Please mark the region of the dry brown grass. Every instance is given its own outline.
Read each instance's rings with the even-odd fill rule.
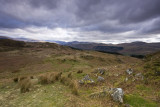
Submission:
[[[61,76],[60,82],[65,85],[68,86],[69,86],[70,90],[71,88],[72,94],[77,95],[78,95],[78,85],[77,81],[73,80],[70,78],[63,76],[62,78]]]
[[[51,83],[51,79],[49,74],[43,74],[45,75],[41,75],[39,78],[39,82],[42,84],[47,84]]]
[[[60,80],[61,83],[65,85],[69,85],[69,78],[68,78],[64,76],[62,76]]]
[[[72,74],[71,71],[68,75],[68,78],[72,79]]]
[[[78,70],[77,73],[83,73],[83,70]]]
[[[50,73],[44,74],[39,77],[39,80],[41,84],[47,84],[54,83],[54,82],[59,80],[61,78],[62,72],[58,73]]]
[[[55,80],[59,80],[61,78],[62,72],[58,73],[56,73],[55,76]]]
[[[71,89],[73,94],[75,95],[79,95],[78,92],[78,85],[77,81],[73,80],[72,80],[69,86],[70,86]]]
[[[26,76],[22,76],[18,78],[20,79],[17,81],[21,81],[28,78]]]
[[[32,84],[29,78],[25,78],[25,79],[19,81],[19,84],[18,84],[20,88],[21,93],[29,92],[29,91],[32,86]]]

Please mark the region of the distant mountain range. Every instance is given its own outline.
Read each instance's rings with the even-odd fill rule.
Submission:
[[[159,51],[160,51],[160,43],[149,43],[141,42],[137,41],[139,42],[125,43],[119,44],[113,45],[115,44],[108,44],[98,43],[82,42],[74,41],[72,42],[55,42],[62,45],[64,45],[69,46],[75,48],[85,50],[92,50],[104,52],[118,53],[128,55],[144,55],[152,53]]]
[[[20,41],[31,42],[47,42],[56,43],[62,45],[68,46],[74,48],[84,50],[91,50],[105,52],[113,53],[117,53],[127,55],[144,55],[152,53],[159,51],[160,51],[160,43],[152,43],[138,42],[140,41],[136,42],[129,43],[115,44],[117,45],[111,44],[96,43],[90,42],[80,42],[76,41],[70,42],[59,41],[49,40],[42,41],[33,39],[25,38],[9,38],[11,37],[0,36],[0,39],[11,39]]]

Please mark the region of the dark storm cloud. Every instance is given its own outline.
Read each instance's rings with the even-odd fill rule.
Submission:
[[[44,8],[51,9],[55,8],[60,4],[57,4],[61,1],[59,0],[29,0],[29,2],[32,6],[33,7],[37,8],[42,7],[46,7]]]
[[[25,26],[24,22],[20,20],[15,18],[16,17],[13,17],[8,14],[4,13],[0,11],[0,28],[14,28],[21,27]]]
[[[107,20],[118,20],[116,21],[120,22],[115,25],[115,29],[109,29],[112,27],[104,25],[103,25],[99,27],[99,30],[106,30],[106,31],[110,30],[114,31],[115,30],[121,31],[121,29],[127,30],[129,25],[137,23],[144,23],[153,19],[157,17],[160,17],[160,0],[140,0],[142,1],[136,0],[120,0],[116,1],[110,0],[80,0],[82,1],[77,1],[78,9],[77,13],[75,14],[78,16],[79,20],[84,21],[84,26],[87,22],[89,25],[95,23],[103,22]],[[121,28],[117,29],[117,25],[121,25]],[[136,30],[134,26],[132,30]]]
[[[145,35],[156,34],[160,34],[160,0],[0,0],[0,29],[3,28],[13,29],[17,28],[24,29],[33,26],[37,28],[46,27],[51,29],[62,28],[62,29],[69,28],[76,32],[78,37],[74,38],[91,38],[95,39],[95,38],[106,39],[112,39],[113,35],[120,40],[126,38],[130,39],[135,38],[151,37]],[[127,32],[135,32],[133,33],[125,33]],[[93,38],[88,36],[96,36]]]

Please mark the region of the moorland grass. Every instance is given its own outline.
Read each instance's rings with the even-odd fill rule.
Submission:
[[[124,98],[124,102],[131,105],[131,106],[136,107],[157,107],[159,106],[155,103],[151,101],[149,101],[145,99],[138,95],[125,95]]]

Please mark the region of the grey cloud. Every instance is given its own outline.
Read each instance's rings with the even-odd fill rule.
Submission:
[[[29,3],[33,6],[31,7],[37,8],[44,7],[48,9],[52,9],[56,8],[59,4],[61,0],[29,0]]]
[[[59,28],[69,28],[73,29],[77,33],[79,37],[95,39],[97,38],[102,39],[110,39],[116,35],[115,38],[121,40],[126,38],[130,39],[141,38],[148,38],[147,34],[160,34],[160,0],[0,0],[0,28],[6,28],[13,29],[18,28],[25,29],[25,27],[36,26],[36,27]],[[128,31],[134,31],[134,34],[126,36],[125,35],[117,36],[120,33],[130,32]],[[94,34],[87,34],[82,32],[94,32]],[[104,32],[106,35],[101,36]],[[99,33],[95,33],[96,32],[101,32]]]
[[[148,34],[153,34],[151,33],[155,34],[160,33],[160,18],[155,19],[154,22],[153,20],[151,24],[147,24],[149,25],[145,27],[145,26],[141,29],[141,33]]]

